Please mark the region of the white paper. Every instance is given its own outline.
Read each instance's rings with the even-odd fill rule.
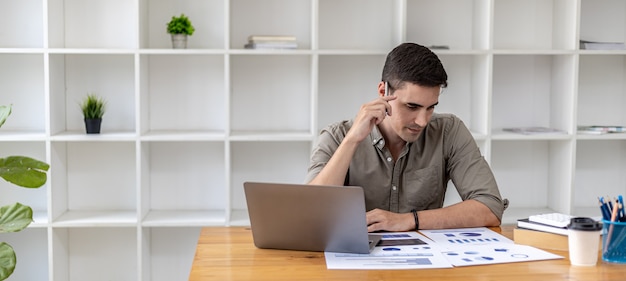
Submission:
[[[495,243],[486,245],[472,245],[462,246],[443,252],[448,261],[455,266],[466,266],[492,264],[505,263],[522,262],[553,259],[559,259],[563,257],[526,245],[513,244],[509,243]]]
[[[484,227],[480,227],[478,228],[463,228],[453,229],[431,230],[421,230],[420,232],[432,240],[438,245],[443,248],[449,249],[450,248],[459,246],[478,245],[485,245],[497,243],[508,243],[513,244],[514,242],[506,237],[496,232]]]
[[[452,266],[442,253],[440,248],[427,238],[420,234],[415,232],[395,232],[393,233],[384,233],[379,245],[374,248],[370,254],[353,254],[345,253],[325,252],[326,261],[328,269],[409,269],[432,268],[451,268]],[[384,246],[386,241],[392,244],[402,244],[403,240],[408,241],[414,239],[420,239],[424,244],[412,245],[392,245]]]
[[[353,254],[326,252],[325,256],[328,269],[412,269],[435,268],[450,268],[454,266],[466,266],[505,263],[522,262],[564,258],[530,246],[516,244],[506,237],[485,227],[480,228],[469,228],[434,230],[420,230],[422,234],[414,232],[404,232],[384,233],[380,244],[369,254]],[[384,245],[397,243],[402,244],[403,240],[418,239],[425,243],[420,245]]]

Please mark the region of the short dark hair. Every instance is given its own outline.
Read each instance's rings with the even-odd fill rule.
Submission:
[[[387,56],[382,73],[382,81],[388,82],[392,88],[400,88],[404,82],[408,82],[422,86],[431,87],[440,86],[443,88],[447,87],[447,74],[441,62],[436,54],[426,47],[415,43],[402,43],[393,49]]]

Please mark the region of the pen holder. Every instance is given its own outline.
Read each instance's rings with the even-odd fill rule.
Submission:
[[[626,222],[612,222],[607,220],[603,220],[603,226],[602,255],[602,260],[608,262],[615,263],[626,264]]]

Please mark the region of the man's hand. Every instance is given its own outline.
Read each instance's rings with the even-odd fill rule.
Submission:
[[[414,230],[415,226],[414,218],[412,213],[408,213],[400,214],[387,211],[379,209],[375,209],[366,213],[366,219],[368,226],[368,232],[372,232],[381,230],[390,231],[405,231]]]
[[[391,107],[388,102],[397,98],[396,96],[383,96],[362,105],[354,120],[354,122],[345,139],[349,139],[356,143],[360,142],[369,135],[375,125],[377,125],[381,123],[387,115],[391,115]]]

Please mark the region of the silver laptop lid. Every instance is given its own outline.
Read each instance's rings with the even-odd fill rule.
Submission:
[[[379,241],[371,241],[374,245],[370,246],[370,239],[368,235],[365,214],[365,207],[363,190],[359,187],[333,186],[322,186],[298,184],[245,182],[244,189],[255,246],[260,248],[357,253],[367,253]]]

